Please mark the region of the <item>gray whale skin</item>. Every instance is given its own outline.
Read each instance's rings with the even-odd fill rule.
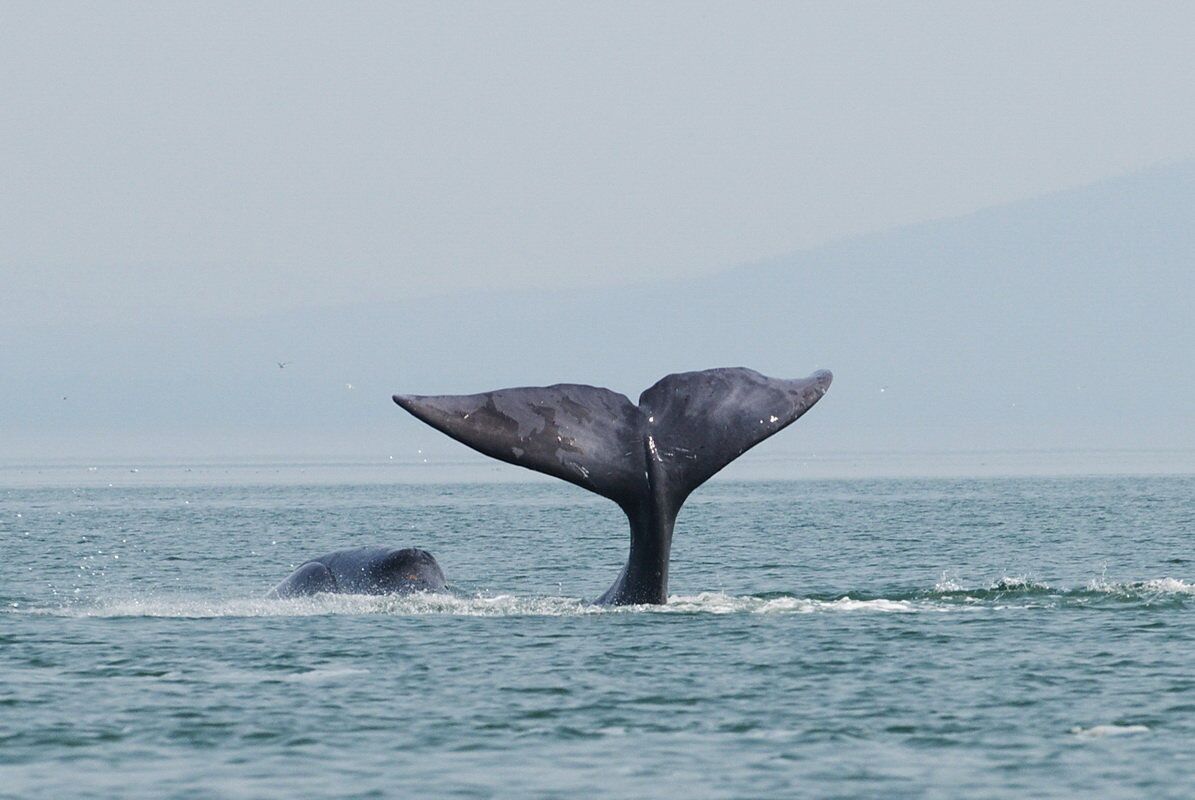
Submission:
[[[430,552],[416,548],[361,547],[333,552],[302,564],[267,595],[272,598],[287,598],[308,596],[320,593],[385,594],[408,594],[414,592],[439,592],[445,590],[445,575]]]
[[[668,375],[641,394],[638,405],[608,389],[576,384],[502,389],[481,394],[432,396],[394,395],[395,402],[420,420],[489,457],[558,477],[614,501],[626,514],[630,527],[630,548],[626,564],[612,586],[596,601],[603,605],[666,603],[670,549],[676,516],[690,493],[738,456],[797,420],[827,392],[833,376],[825,369],[801,379],[775,379],[746,368],[721,368]]]

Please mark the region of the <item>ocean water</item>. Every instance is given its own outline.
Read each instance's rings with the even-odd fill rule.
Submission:
[[[1195,755],[1195,476],[711,482],[692,497],[681,515],[674,547],[670,604],[657,608],[602,609],[587,604],[613,580],[626,554],[626,525],[614,505],[562,483],[356,483],[279,469],[269,477],[164,471],[157,477],[94,469],[0,482],[0,798],[576,797],[729,798],[1190,797]],[[268,601],[262,595],[301,561],[330,549],[372,543],[423,546],[436,554],[450,579],[451,595],[402,598],[344,596]]]

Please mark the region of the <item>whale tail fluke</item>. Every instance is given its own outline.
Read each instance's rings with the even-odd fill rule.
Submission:
[[[420,420],[485,455],[560,478],[627,506],[642,501],[650,490],[647,461],[658,461],[676,509],[688,494],[749,449],[795,421],[825,395],[833,376],[822,370],[807,378],[792,380],[769,378],[746,368],[723,368],[669,375],[641,394],[638,408],[622,395],[603,388],[574,384],[504,389],[479,394],[430,396],[394,395],[395,402]]]
[[[432,396],[394,395],[394,401],[417,418],[485,455],[560,478],[615,501],[627,513],[631,527],[631,553],[623,573],[600,603],[665,602],[668,562],[673,524],[679,509],[691,492],[747,450],[796,421],[825,394],[833,378],[827,370],[795,380],[770,378],[743,367],[670,374],[642,393],[637,407],[621,394],[592,386],[572,384],[504,389],[479,394]]]

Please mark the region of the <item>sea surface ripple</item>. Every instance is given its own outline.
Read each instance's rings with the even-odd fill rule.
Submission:
[[[412,485],[201,481],[161,485],[137,479],[0,487],[0,797],[156,798],[559,797],[749,798],[786,797],[1187,797],[1195,759],[1195,477],[912,479],[711,483],[693,496],[679,519],[668,606],[607,609],[589,603],[613,580],[626,554],[626,526],[615,506],[569,486],[545,483]],[[450,579],[450,594],[403,597],[331,596],[271,601],[264,593],[296,564],[327,550],[363,544],[419,545],[435,553]]]

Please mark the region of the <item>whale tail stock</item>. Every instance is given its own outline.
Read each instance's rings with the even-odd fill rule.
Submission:
[[[826,393],[833,376],[826,370],[795,380],[773,379],[746,368],[724,368],[668,375],[641,394],[638,407],[622,395],[606,389],[574,384],[504,389],[479,394],[434,396],[395,395],[393,401],[422,421],[485,455],[560,478],[615,501],[627,515],[631,529],[630,555],[621,575],[598,602],[611,604],[662,603],[666,601],[669,554],[675,517],[690,493],[741,454],[796,421]]]

